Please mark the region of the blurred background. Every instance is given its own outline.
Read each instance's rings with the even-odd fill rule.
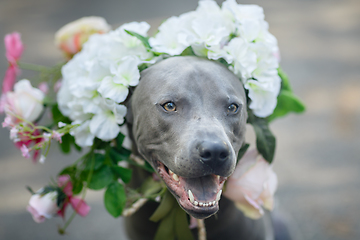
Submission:
[[[295,92],[307,105],[306,113],[298,116],[292,115],[276,121],[272,124],[272,129],[277,138],[278,144],[274,166],[279,178],[276,208],[288,223],[295,240],[321,240],[360,239],[360,0],[246,0],[239,2],[250,3],[261,5],[264,9],[266,18],[270,25],[270,30],[278,39],[282,59],[281,66],[289,75]],[[114,219],[106,211],[102,201],[104,192],[90,192],[86,199],[93,209],[86,218],[76,217],[65,236],[58,235],[57,226],[63,224],[60,218],[49,220],[42,224],[36,224],[25,210],[30,196],[24,186],[28,185],[36,190],[47,184],[51,177],[55,176],[61,168],[77,159],[77,153],[64,156],[59,153],[57,146],[53,146],[52,150],[45,164],[33,164],[31,160],[22,158],[20,153],[9,139],[9,130],[0,128],[0,240],[61,239],[65,240],[96,239],[119,240],[126,239],[121,223],[122,219]],[[121,24],[132,21],[148,21],[154,29],[167,17],[196,9],[197,4],[196,0],[108,0],[96,1],[74,0],[0,0],[0,36],[13,31],[19,31],[26,46],[22,61],[50,66],[62,61],[62,54],[54,47],[53,40],[55,32],[64,25],[83,16],[102,16],[115,28]],[[0,79],[4,75],[7,67],[4,45],[0,43]],[[29,72],[23,72],[22,78],[26,78]]]

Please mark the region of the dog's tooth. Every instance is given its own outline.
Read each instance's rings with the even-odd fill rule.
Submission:
[[[198,204],[200,203],[196,201],[195,200],[193,204],[196,206],[200,205]]]
[[[204,205],[207,207],[210,205],[207,203]]]
[[[217,180],[221,179],[220,178],[220,175],[217,175]]]
[[[209,202],[208,205],[211,206],[212,206],[212,202]]]
[[[215,206],[216,202],[217,201],[213,201],[212,204],[213,205]]]
[[[171,174],[175,174],[174,173],[173,171],[169,169],[169,173]]]
[[[205,205],[201,202],[199,202],[199,206],[202,206]]]
[[[172,176],[172,177],[175,181],[179,182],[179,178],[177,174],[174,173]]]
[[[194,198],[193,194],[189,188],[188,193],[188,195],[191,203],[194,203]]]
[[[219,201],[222,193],[222,190],[220,190],[217,194],[216,199],[217,203]]]

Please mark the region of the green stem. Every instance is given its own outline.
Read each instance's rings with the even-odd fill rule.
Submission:
[[[66,222],[64,226],[64,227],[59,229],[59,233],[62,235],[64,234],[66,229],[72,221],[76,215],[77,214],[76,211],[74,211],[71,216]]]
[[[18,62],[19,67],[22,69],[35,71],[42,72],[46,72],[51,70],[51,68],[39,65],[32,64],[20,62]]]

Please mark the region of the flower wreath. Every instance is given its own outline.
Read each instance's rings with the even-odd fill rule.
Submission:
[[[220,62],[229,68],[243,84],[247,95],[248,107],[248,121],[254,128],[256,135],[256,150],[247,151],[248,143],[241,148],[238,159],[243,157],[234,174],[229,178],[227,188],[224,194],[235,202],[239,209],[252,218],[259,218],[263,213],[263,208],[272,209],[272,197],[276,188],[276,176],[271,169],[275,148],[275,138],[269,128],[269,122],[290,112],[304,112],[304,105],[292,92],[288,79],[279,67],[280,56],[276,38],[268,32],[268,24],[264,19],[263,9],[256,5],[241,5],[232,0],[225,0],[220,8],[214,0],[200,1],[197,10],[171,17],[161,24],[156,35],[149,38],[147,34],[150,27],[146,22],[134,22],[123,25],[113,31],[103,18],[95,17],[82,18],[65,26],[56,33],[56,45],[66,54],[67,62],[53,67],[46,67],[18,62],[24,49],[18,33],[9,34],[5,38],[6,54],[9,64],[4,80],[0,105],[0,110],[7,114],[2,126],[10,129],[10,138],[21,151],[24,157],[29,158],[32,151],[34,161],[44,162],[49,150],[52,138],[59,143],[63,153],[70,152],[72,145],[78,150],[87,149],[87,153],[71,165],[60,171],[58,179],[47,186],[35,192],[29,188],[32,194],[28,208],[36,222],[41,222],[55,215],[60,215],[65,219],[65,210],[69,204],[74,208],[74,213],[60,230],[62,234],[75,215],[87,216],[90,208],[84,200],[86,189],[100,190],[105,188],[104,202],[107,210],[114,217],[131,215],[148,200],[161,201],[160,206],[150,220],[163,222],[176,221],[166,217],[171,211],[175,211],[182,216],[182,226],[188,226],[185,212],[177,210],[164,210],[164,205],[173,204],[174,200],[169,195],[164,184],[153,178],[148,179],[140,189],[131,189],[126,185],[131,179],[131,170],[119,163],[126,162],[153,172],[151,166],[143,160],[131,154],[131,145],[125,125],[126,101],[140,80],[140,72],[158,62],[169,57],[193,55]],[[24,79],[15,83],[20,68],[40,71],[38,88],[34,88],[28,80]],[[51,123],[45,127],[38,124],[46,108],[51,109]],[[260,176],[265,176],[259,189],[247,184]],[[160,225],[157,237],[162,234]],[[81,197],[74,197],[81,193]],[[185,237],[178,239],[191,239]]]

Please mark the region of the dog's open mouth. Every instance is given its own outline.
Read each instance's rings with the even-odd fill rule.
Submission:
[[[184,178],[176,174],[169,169],[162,163],[160,161],[156,161],[156,168],[160,176],[164,181],[169,189],[175,197],[180,205],[186,212],[194,217],[199,219],[203,219],[208,217],[214,214],[218,211],[219,207],[218,203],[220,199],[224,182],[228,178],[213,174],[195,178]]]

